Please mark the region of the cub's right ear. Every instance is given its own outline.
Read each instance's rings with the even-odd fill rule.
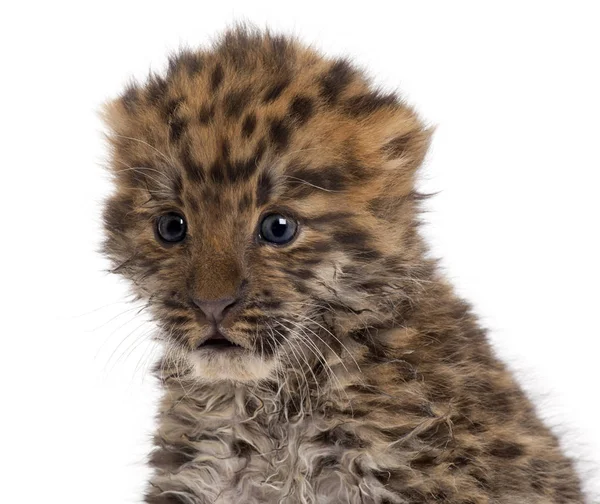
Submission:
[[[114,135],[127,135],[131,130],[131,125],[134,116],[134,112],[124,99],[125,95],[109,101],[103,104],[99,112],[100,117],[108,130],[107,135],[109,139]]]

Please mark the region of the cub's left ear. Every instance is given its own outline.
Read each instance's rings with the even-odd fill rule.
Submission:
[[[370,117],[371,128],[369,133],[371,141],[376,140],[379,158],[379,165],[383,168],[385,175],[391,175],[397,181],[402,180],[409,184],[413,182],[415,173],[422,163],[427,152],[433,132],[433,127],[426,127],[414,111],[409,107],[403,104],[394,104],[396,105],[378,111]]]

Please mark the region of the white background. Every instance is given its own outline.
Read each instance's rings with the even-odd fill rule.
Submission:
[[[23,2],[3,3],[0,14],[0,154],[1,256],[0,465],[2,502],[137,503],[147,475],[143,460],[149,446],[157,390],[145,371],[155,350],[147,341],[148,326],[124,300],[125,287],[102,270],[107,266],[98,255],[100,202],[110,188],[102,168],[104,152],[96,110],[103,101],[116,95],[131,75],[142,79],[149,69],[162,69],[168,50],[204,43],[233,20],[247,20],[297,34],[330,54],[351,54],[387,88],[399,88],[437,130],[424,173],[423,190],[442,192],[429,203],[427,235],[457,289],[473,303],[500,354],[508,361],[577,461],[591,492],[600,497],[597,471],[600,466],[600,381],[598,308],[600,281],[598,233],[599,225],[600,16],[596,2],[320,2],[199,1],[191,2]]]

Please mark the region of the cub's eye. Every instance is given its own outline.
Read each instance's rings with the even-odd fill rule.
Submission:
[[[260,225],[260,233],[259,237],[264,241],[270,243],[280,245],[286,244],[292,241],[296,234],[297,224],[294,220],[279,214],[268,214],[263,219]]]
[[[170,212],[159,217],[156,222],[156,232],[159,239],[165,242],[171,243],[180,242],[185,238],[187,227],[184,217],[174,212]]]

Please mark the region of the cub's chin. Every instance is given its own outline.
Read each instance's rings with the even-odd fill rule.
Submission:
[[[252,382],[268,379],[274,375],[277,365],[277,359],[269,356],[263,357],[257,355],[246,349],[239,347],[231,347],[223,348],[208,346],[190,352],[188,356],[194,378],[200,381],[208,381],[213,382],[217,381]]]

